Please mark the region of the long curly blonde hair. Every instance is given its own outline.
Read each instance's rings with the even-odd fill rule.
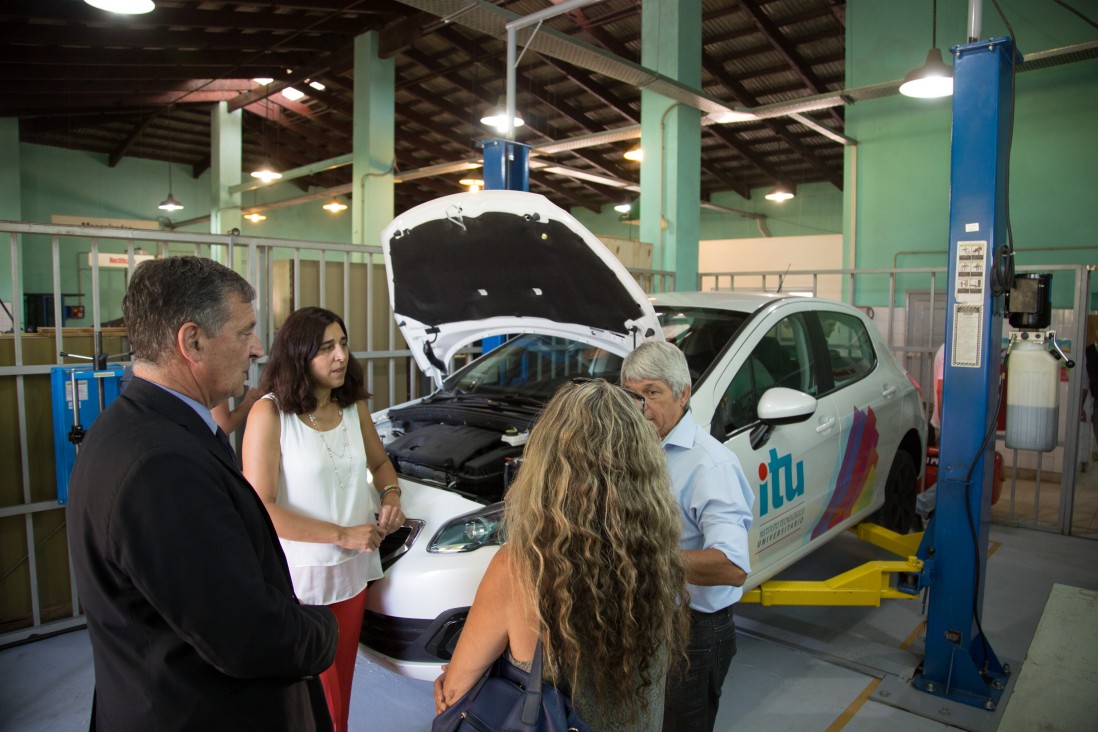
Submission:
[[[594,703],[621,704],[630,722],[648,708],[648,687],[663,683],[665,665],[681,656],[690,627],[682,557],[678,545],[682,522],[672,495],[664,454],[656,433],[626,390],[601,380],[563,386],[549,403],[531,433],[522,465],[506,497],[507,540],[519,586],[536,612],[546,677],[579,688],[582,669],[585,682],[593,685]]]

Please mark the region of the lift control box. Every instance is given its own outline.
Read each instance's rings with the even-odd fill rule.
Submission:
[[[70,476],[83,434],[99,415],[119,394],[121,377],[124,370],[122,366],[114,366],[103,369],[94,369],[88,366],[55,366],[50,369],[53,428],[58,503],[64,506],[67,502]]]

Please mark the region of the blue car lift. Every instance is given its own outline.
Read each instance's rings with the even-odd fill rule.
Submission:
[[[996,709],[1011,670],[998,660],[981,626],[988,543],[995,426],[999,407],[1002,309],[1001,287],[996,287],[996,269],[1005,270],[1010,254],[1006,241],[1007,179],[1012,118],[1014,67],[1021,62],[1010,38],[996,38],[955,47],[951,169],[948,289],[943,403],[942,420],[936,509],[918,554],[929,582],[929,599],[924,660],[911,682],[923,692],[991,710]]]
[[[510,140],[499,138],[490,138],[476,143],[483,151],[483,177],[485,190],[504,190],[529,191],[529,154],[530,146]],[[482,338],[482,352],[486,353],[501,345],[508,336],[501,335]]]

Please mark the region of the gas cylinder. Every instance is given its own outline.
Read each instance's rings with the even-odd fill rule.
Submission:
[[[1041,451],[1051,451],[1056,447],[1059,421],[1059,397],[1060,365],[1054,356],[1047,350],[1042,337],[1038,335],[1033,339],[1015,341],[1009,353],[1007,369],[1006,420],[1006,448]]]

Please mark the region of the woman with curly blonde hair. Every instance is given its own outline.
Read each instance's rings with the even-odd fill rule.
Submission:
[[[496,659],[506,652],[515,665],[531,662],[539,639],[543,650],[543,676],[570,694],[592,730],[659,730],[662,722],[665,681],[670,661],[681,657],[689,626],[683,565],[678,545],[681,528],[660,443],[643,414],[644,400],[639,394],[601,380],[576,381],[558,390],[531,432],[521,468],[506,498],[507,543],[497,552],[484,576],[448,670],[436,683],[436,706],[439,713],[460,698]]]

